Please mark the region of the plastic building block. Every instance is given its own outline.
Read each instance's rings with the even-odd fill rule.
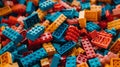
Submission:
[[[46,1],[42,3],[39,4],[39,8],[44,11],[45,11],[53,7],[54,6],[54,2],[50,0],[49,0],[47,1]]]
[[[61,11],[63,12],[62,13],[68,18],[73,18],[74,17],[75,9],[65,9]]]
[[[9,38],[16,43],[20,42],[22,39],[22,37],[19,33],[8,27],[6,27],[5,30],[2,31],[3,34]]]
[[[58,54],[54,54],[50,67],[58,67],[58,65],[60,62],[61,56]]]
[[[66,20],[68,24],[78,24],[79,21],[78,18],[74,18],[72,19],[68,19]]]
[[[88,58],[92,58],[96,57],[96,55],[94,51],[90,42],[87,37],[83,37],[85,38],[82,38],[81,43],[82,41],[82,45],[86,53],[87,57]]]
[[[69,56],[68,58],[67,56],[66,63],[65,67],[76,67],[76,57],[74,56]]]
[[[27,56],[24,57],[20,59],[20,65],[24,67],[28,67],[38,62],[39,62],[39,60],[47,56],[47,54],[44,48],[41,48],[36,51],[32,53]],[[32,59],[29,59],[30,58]]]
[[[88,31],[93,32],[91,31],[95,30],[99,31],[100,29],[100,27],[96,24],[92,22],[88,22],[86,28]]]
[[[98,2],[110,3],[111,5],[112,1],[110,0],[98,0]]]
[[[26,11],[29,15],[30,14],[35,10],[35,6],[34,6],[33,2],[29,1],[27,4]]]
[[[114,20],[108,23],[107,28],[108,29],[116,28],[114,29],[119,30],[120,28],[118,25],[120,24],[120,19],[116,19],[118,20]]]
[[[26,1],[24,0],[16,0],[21,4],[25,4]]]
[[[55,54],[56,52],[56,51],[53,45],[51,44],[53,43],[48,42],[50,43],[44,43],[43,46],[44,50],[45,49],[49,56],[51,56]]]
[[[86,18],[80,18],[79,21],[79,25],[81,28],[85,28],[86,26]]]
[[[80,63],[82,64],[77,64],[77,67],[89,67],[87,63]]]
[[[26,44],[23,44],[17,48],[16,51],[18,51],[18,54],[21,54],[28,51],[27,46]]]
[[[63,5],[63,7],[67,8],[68,9],[73,8],[66,3],[62,1],[58,2]]]
[[[116,36],[117,32],[115,28],[113,28],[110,30],[106,29],[105,31],[113,35],[114,36]]]
[[[117,39],[115,43],[111,46],[110,51],[115,52],[113,53],[117,53],[119,51],[120,51],[119,47],[120,49],[119,42],[120,44],[120,39]]]
[[[52,43],[52,44],[56,50],[57,52],[59,50],[60,46],[60,44],[56,43]]]
[[[53,9],[55,10],[53,11],[60,11],[64,8],[62,4],[58,3],[56,4],[55,4]]]
[[[30,15],[23,20],[25,27],[25,29],[32,28],[30,27],[35,26],[33,25],[37,23],[40,22],[40,20],[38,16],[38,13],[34,12],[34,13]]]
[[[49,21],[53,22],[63,13],[59,12],[54,13],[56,14],[51,15],[48,19]]]
[[[19,67],[18,63],[16,61],[15,63],[11,63],[3,65],[1,66],[4,67]]]
[[[117,0],[112,1],[116,4],[120,4],[120,1],[118,0]]]
[[[11,51],[10,52],[14,50],[16,46],[15,45],[12,41],[10,42],[4,47],[0,50],[0,54],[1,54],[7,51]]]
[[[109,45],[112,39],[111,36],[108,35],[111,35],[105,32],[101,32],[101,34],[99,34],[94,38],[93,38],[91,42],[95,45],[101,47],[102,48],[106,48],[104,49],[108,48]]]
[[[40,67],[40,64],[36,64],[31,67]]]
[[[17,4],[12,7],[12,11],[20,15],[24,14],[26,12],[26,6],[22,4]],[[24,1],[24,0],[21,0],[21,1]],[[20,1],[20,0],[19,0]]]
[[[48,28],[48,27],[50,23],[50,21],[46,20],[42,23],[44,24],[40,24],[46,28]]]
[[[101,64],[98,58],[95,58],[88,60],[88,62],[90,66],[91,67],[101,67]]]
[[[44,31],[45,27],[43,26],[38,25],[32,28],[32,29],[27,32],[27,36],[25,36],[29,39],[33,41],[39,37]]]
[[[53,23],[49,25],[49,27],[44,31],[47,32],[51,32],[51,33],[55,31],[66,19],[67,17],[62,14],[53,22]]]
[[[113,67],[120,67],[120,58],[112,58],[110,62],[110,66]]]
[[[45,58],[40,60],[41,66],[42,67],[50,67],[50,63],[48,59],[49,58]]]
[[[90,3],[88,2],[84,3],[79,3],[81,4],[81,8],[82,10],[86,9],[90,9]]]
[[[80,64],[84,62],[87,62],[87,56],[83,55],[84,54],[80,54],[76,57],[78,58],[76,59],[78,64]]]
[[[53,37],[57,39],[60,39],[62,37],[68,26],[67,24],[63,23],[58,27],[59,28],[55,30],[52,34]]]
[[[37,12],[39,17],[41,21],[45,19],[44,18],[47,14],[47,12],[45,11],[41,11],[43,10],[39,9],[35,12]]]
[[[68,42],[63,45],[62,45],[58,51],[59,54],[62,55],[66,52],[73,48],[76,44],[74,41],[68,41]]]
[[[71,6],[76,6],[76,7],[80,6],[80,2],[78,1],[73,1],[71,4]]]
[[[0,60],[2,65],[12,63],[12,57],[10,52],[6,52],[1,55],[0,56],[1,56],[1,60]]]
[[[85,17],[87,21],[90,21],[97,22],[99,17],[100,17],[98,14],[98,12],[90,10],[85,10]]]
[[[78,42],[79,32],[78,28],[74,26],[70,25],[72,26],[69,26],[66,32],[65,37],[66,40],[71,41],[71,40],[75,42]]]
[[[4,16],[9,14],[13,11],[12,10],[9,6],[4,6],[6,7],[0,8],[0,16]]]

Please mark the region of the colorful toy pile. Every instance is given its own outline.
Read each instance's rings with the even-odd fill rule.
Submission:
[[[120,67],[120,13],[120,0],[0,0],[0,67]]]

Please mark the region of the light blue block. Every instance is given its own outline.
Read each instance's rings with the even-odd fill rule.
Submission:
[[[89,59],[88,62],[90,67],[101,67],[101,64],[99,59],[97,58],[92,58],[94,59]]]
[[[76,56],[69,56],[68,58],[67,56],[66,63],[65,67],[76,67]]]
[[[35,7],[33,3],[34,2],[29,1],[27,4],[26,11],[29,15],[30,14],[34,11],[35,11]]]

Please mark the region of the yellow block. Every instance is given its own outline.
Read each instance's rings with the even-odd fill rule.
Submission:
[[[43,11],[39,9],[35,12],[37,12],[40,19],[41,20],[45,19],[44,18],[47,14],[47,12],[45,11]]]
[[[50,63],[48,59],[49,58],[45,58],[40,60],[41,67],[50,67]]]
[[[85,28],[86,26],[86,18],[80,18],[79,20],[79,24],[81,28]]]
[[[120,58],[112,58],[110,61],[110,63],[111,67],[120,67]]]
[[[6,7],[0,8],[0,16],[4,16],[9,14],[13,11],[12,10],[9,6],[4,6]]]

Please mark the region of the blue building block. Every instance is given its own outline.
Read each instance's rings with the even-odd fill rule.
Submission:
[[[25,4],[26,0],[18,0],[16,1],[20,3],[18,4]]]
[[[112,1],[116,4],[120,4],[120,0],[114,0]]]
[[[62,55],[74,47],[76,44],[74,41],[68,41],[68,42],[62,45],[58,51],[59,54]]]
[[[45,2],[47,0],[40,0],[39,3],[39,4]]]
[[[63,13],[59,12],[54,13],[53,15],[49,15],[45,18],[51,22],[53,22]]]
[[[90,2],[88,2],[82,3],[81,1],[81,8],[82,10],[86,9],[90,9]]]
[[[75,11],[74,13],[74,17],[77,17],[78,19],[79,15],[79,12]]]
[[[97,58],[92,58],[94,59],[89,59],[88,62],[90,67],[101,67],[101,64],[99,59]]]
[[[66,63],[65,67],[76,67],[76,56],[69,56],[68,58],[67,56]]]
[[[101,50],[96,50],[96,53],[98,53],[102,55],[103,55],[103,56],[108,54],[109,50],[105,49],[99,49]]]
[[[38,61],[43,58],[47,57],[47,53],[44,48],[41,48],[32,53],[27,56],[24,57],[20,59],[19,64],[21,67],[30,67],[35,64],[40,62]]]
[[[0,55],[7,51],[11,52],[15,50],[16,48],[16,47],[13,41],[10,42],[0,50]]]
[[[17,53],[19,52],[15,50],[15,51],[10,54],[12,54],[12,58],[13,62],[20,60],[18,59],[21,58],[24,56]]]
[[[10,39],[16,43],[20,42],[22,39],[23,38],[22,35],[19,34],[19,33],[8,27],[6,27],[5,30],[2,31],[2,35],[3,34]]]
[[[63,35],[68,27],[68,25],[64,23],[62,23],[52,34],[52,36],[56,39],[60,39]]]
[[[120,39],[120,32],[114,39],[113,37],[113,41],[116,41],[119,37]]]
[[[105,29],[106,32],[112,34],[114,36],[116,36],[117,32],[115,28],[110,29],[112,30]]]
[[[29,15],[30,14],[34,11],[35,11],[35,7],[33,3],[34,2],[29,1],[27,4],[26,11]]]
[[[4,5],[2,1],[3,0],[0,0],[0,7],[3,7]]]
[[[40,64],[36,64],[31,67],[41,67]]]
[[[74,15],[76,11],[74,10],[76,9],[65,9],[63,10],[62,11],[62,12],[66,17],[72,19],[70,18],[74,18]]]
[[[28,51],[27,45],[26,44],[22,44],[22,45],[18,47],[16,51],[18,51],[18,54],[21,54]]]
[[[39,37],[44,31],[45,27],[43,26],[38,25],[32,28],[32,29],[28,31],[26,37],[31,40],[33,41]]]
[[[55,3],[51,0],[48,0],[44,2],[39,4],[39,8],[44,11],[45,11],[53,7]]]
[[[57,52],[60,48],[60,44],[56,43],[52,43],[52,44],[56,50]]]
[[[38,16],[38,14],[39,13],[35,12],[34,13],[27,17],[23,20],[25,28],[26,29],[33,27],[36,23],[40,22],[40,20]]]
[[[63,35],[60,39],[53,39],[53,42],[62,44],[67,42],[64,37]]]
[[[52,57],[52,61],[50,67],[58,67],[58,65],[60,62],[61,56],[58,54],[54,54],[53,59]]]
[[[100,27],[96,24],[92,22],[88,22],[86,28],[87,30],[91,32],[91,31],[95,30],[99,31],[100,29]]]

